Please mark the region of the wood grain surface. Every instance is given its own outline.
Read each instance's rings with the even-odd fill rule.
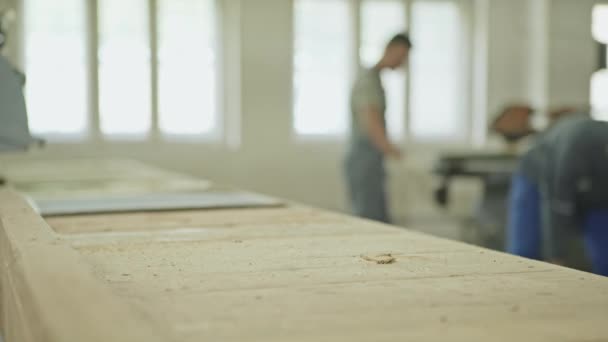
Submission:
[[[21,197],[8,188],[0,191],[3,326],[7,342],[138,341],[427,341],[608,341],[608,279],[540,262],[520,258],[369,221],[297,205],[275,208],[204,210],[53,217],[45,221],[35,214]]]

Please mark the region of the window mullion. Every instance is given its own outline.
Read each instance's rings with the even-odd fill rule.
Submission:
[[[404,97],[405,108],[404,109],[404,118],[403,122],[404,126],[404,130],[403,131],[405,136],[403,140],[407,143],[412,142],[411,115],[411,105],[410,96],[411,92],[412,76],[411,59],[408,59],[408,68],[407,66],[405,81],[406,81]],[[412,0],[402,0],[404,4],[406,22],[405,24],[406,30],[411,38],[412,28]],[[414,49],[416,48],[414,44]]]
[[[98,67],[99,63],[98,50],[99,52],[98,17],[98,0],[86,1],[86,16],[87,38],[86,38],[88,78],[88,128],[90,136],[94,140],[101,140],[100,118],[99,95],[99,71]]]
[[[362,37],[361,26],[361,0],[353,0],[350,2],[351,6],[351,23],[353,31],[352,41],[352,60],[354,61],[352,66],[353,70],[351,83],[355,81],[361,65],[360,53],[361,49],[361,41]]]
[[[159,110],[158,101],[159,97],[158,58],[158,7],[157,0],[149,0],[149,37],[150,59],[150,77],[151,94],[150,98],[151,104],[151,129],[150,136],[152,140],[156,139],[160,136],[159,123]]]
[[[473,7],[471,1],[459,3],[461,18],[462,25],[460,38],[464,49],[460,55],[461,60],[461,64],[463,68],[460,75],[461,79],[460,83],[465,85],[466,89],[470,89],[470,95],[466,97],[462,96],[463,102],[461,107],[465,112],[461,114],[466,120],[466,135],[463,140],[473,147],[474,143],[475,129],[473,105],[473,98],[472,96],[474,87],[473,74],[473,65],[474,57],[472,36],[473,38],[474,26]]]

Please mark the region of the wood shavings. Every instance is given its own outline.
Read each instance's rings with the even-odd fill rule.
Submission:
[[[382,254],[374,256],[371,256],[361,255],[361,258],[366,261],[373,262],[380,265],[381,264],[392,264],[396,262],[396,258],[391,255],[393,254],[388,253],[386,254]]]

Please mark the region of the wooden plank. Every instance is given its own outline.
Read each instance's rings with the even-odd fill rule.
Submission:
[[[42,215],[48,216],[101,213],[109,212],[162,211],[171,210],[258,207],[269,207],[283,205],[282,200],[245,191],[214,185],[207,181],[149,166],[133,160],[117,159],[99,159],[32,160],[15,156],[9,157],[0,157],[0,173],[6,177],[9,185],[28,196]]]
[[[388,341],[401,340],[432,341],[516,340],[535,341],[601,341],[608,333],[608,328],[603,324],[608,316],[608,282],[604,278],[552,265],[511,256],[358,219],[294,206],[286,208],[254,210],[126,214],[55,218],[48,221],[56,230],[64,233],[100,281],[112,288],[115,295],[146,314],[169,323],[175,341],[221,340],[228,341]],[[380,266],[363,257],[391,254],[396,262]]]
[[[270,221],[275,226],[292,228],[296,231],[304,227],[311,222],[325,230],[331,230],[336,223],[345,221],[345,216],[316,209],[299,206],[289,206],[289,211],[282,208],[235,209],[228,212],[224,210],[204,211],[176,211],[140,213],[130,213],[100,214],[62,217],[50,217],[45,220],[60,234],[82,234],[124,232],[143,232],[148,233],[156,231],[179,229],[214,228],[221,228],[236,229],[240,227],[252,230],[252,232],[263,230]],[[353,225],[353,233],[359,233],[358,225]],[[154,222],[153,226],[149,222]]]
[[[212,185],[209,181],[203,180],[173,172],[162,170],[130,159],[88,159],[84,158],[56,160],[34,160],[18,156],[1,156],[0,161],[0,175],[7,180],[15,188],[36,200],[94,198],[100,195],[131,195],[157,193],[184,192],[201,192],[209,189]]]
[[[0,236],[2,271],[3,323],[2,329],[8,342],[34,342],[131,341],[167,341],[168,332],[163,330],[161,322],[156,322],[134,310],[123,302],[116,299],[109,289],[90,276],[90,271],[81,262],[77,253],[66,243],[62,241],[19,195],[7,189],[0,189]]]
[[[45,199],[34,200],[35,207],[40,214],[45,217],[53,216],[76,215],[125,212],[142,212],[197,209],[223,209],[255,207],[268,207],[281,206],[283,202],[275,198],[242,191],[231,190],[221,191],[212,191],[177,193],[161,193],[113,196],[101,195],[95,198]]]
[[[543,263],[527,260],[364,221],[331,214],[305,217],[306,208],[282,208],[284,218],[293,215],[299,223],[287,227],[277,211],[240,210],[242,216],[257,217],[256,222],[231,225],[235,220],[230,211],[196,213],[198,228],[184,224],[177,217],[187,218],[187,213],[172,213],[174,225],[163,222],[164,227],[149,235],[147,227],[155,227],[155,220],[160,214],[144,219],[147,214],[139,214],[140,229],[116,229],[110,232],[69,234],[69,238],[98,279],[112,288],[115,295],[150,316],[166,321],[171,327],[174,341],[220,340],[225,341],[390,341],[398,340],[439,341],[445,340],[462,341],[480,340],[511,341],[515,339],[530,341],[599,341],[608,335],[608,329],[602,324],[608,316],[608,282],[600,277]],[[389,253],[397,260],[390,265],[378,265],[362,257]],[[60,226],[70,218],[58,218],[51,221]],[[102,227],[113,221],[120,222],[106,215]],[[88,217],[86,225],[95,225],[95,219]]]
[[[135,181],[139,179],[161,179],[169,177],[184,177],[183,175],[157,168],[132,159],[110,158],[87,158],[53,159],[33,159],[27,156],[17,155],[1,155],[0,160],[0,173],[15,183],[24,182],[28,183],[45,182],[62,182],[96,180],[130,180]]]

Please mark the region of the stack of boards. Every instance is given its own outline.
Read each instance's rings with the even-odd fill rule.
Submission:
[[[208,181],[148,166],[134,160],[107,159],[103,160],[81,159],[64,160],[59,162],[39,161],[18,161],[0,163],[0,175],[9,180],[10,185],[27,196],[40,214],[46,217],[52,216],[101,213],[199,209],[277,206],[282,202],[273,198],[239,190],[214,186]]]

